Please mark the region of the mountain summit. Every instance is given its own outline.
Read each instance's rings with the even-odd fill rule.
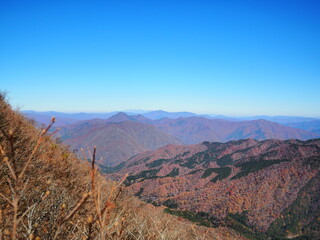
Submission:
[[[136,119],[142,120],[139,116],[130,116],[120,113],[106,120],[96,120],[82,121],[78,123],[62,127],[59,134],[64,143],[68,145],[74,150],[82,148],[97,146],[99,150],[97,155],[101,160],[101,164],[108,166],[113,166],[139,153],[150,150],[154,150],[169,144],[180,144],[180,141],[162,131],[155,126],[146,123],[140,122]]]

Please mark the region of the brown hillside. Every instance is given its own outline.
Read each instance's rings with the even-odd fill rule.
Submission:
[[[127,184],[129,188],[143,199],[183,210],[189,210],[193,212],[205,212],[221,220],[232,214],[241,214],[246,213],[247,225],[254,226],[260,231],[265,232],[276,219],[280,218],[287,208],[297,200],[302,189],[320,173],[320,139],[306,141],[292,140],[272,140],[260,141],[248,139],[223,143],[212,143],[206,142],[202,144],[189,146],[168,146],[158,150],[138,155],[119,166],[117,171],[109,176],[117,179],[125,173],[129,173]],[[313,212],[310,216],[303,218],[296,227],[296,231],[300,231],[311,222],[320,217],[320,210],[312,210]],[[320,199],[315,196],[313,205],[305,204],[312,209],[320,209]],[[320,229],[316,228],[318,234]]]
[[[40,131],[18,113],[13,111],[6,102],[3,95],[0,95],[0,220],[0,239],[100,239],[160,239],[239,239],[239,235],[225,228],[207,230],[176,218],[162,213],[162,210],[141,202],[126,193],[121,185],[104,179],[96,170],[92,170],[91,166],[80,161],[64,147],[58,144],[47,135],[45,130]]]

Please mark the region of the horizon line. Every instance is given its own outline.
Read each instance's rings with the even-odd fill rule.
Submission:
[[[45,113],[54,112],[68,114],[106,114],[115,113],[115,114],[123,112],[124,113],[132,113],[137,115],[141,114],[145,114],[147,113],[160,111],[168,113],[189,113],[202,116],[208,115],[206,116],[218,116],[234,118],[239,117],[239,118],[246,117],[294,117],[311,118],[320,119],[320,116],[300,115],[269,115],[265,114],[251,115],[236,115],[209,113],[199,113],[187,111],[169,111],[158,109],[160,110],[137,110],[131,109],[133,110],[116,110],[103,112],[85,111],[81,111],[71,112],[67,111],[49,110],[42,111],[27,109],[21,109],[20,112],[28,112]]]

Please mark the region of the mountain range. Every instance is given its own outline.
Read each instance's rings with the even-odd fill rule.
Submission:
[[[319,221],[320,217],[320,140],[317,131],[317,120],[305,118],[303,122],[293,120],[283,124],[261,119],[244,121],[220,119],[194,115],[174,118],[151,116],[155,119],[147,118],[144,113],[136,115],[120,112],[105,118],[84,119],[61,125],[56,137],[76,152],[81,148],[97,146],[98,163],[102,172],[108,177],[116,181],[125,178],[126,189],[147,202],[164,208],[166,212],[208,227],[232,229],[248,239],[264,240],[269,239],[281,240],[288,239],[319,239],[320,233]]]
[[[286,125],[292,127],[302,129],[306,131],[312,132],[317,134],[320,135],[320,120],[311,120],[313,121],[300,122],[286,123]]]
[[[68,124],[61,125],[57,135],[66,144],[76,151],[82,148],[98,146],[98,157],[101,158],[101,164],[108,166],[113,166],[139,153],[150,150],[154,150],[169,144],[196,144],[205,141],[228,142],[226,141],[250,138],[259,140],[272,139],[296,139],[305,140],[319,137],[318,134],[272,122],[265,120],[237,121],[232,121],[221,119],[213,119],[197,116],[173,118],[163,118],[154,120],[146,117],[141,114],[137,115],[131,115],[121,112],[104,119],[96,118],[87,120],[83,120],[74,122],[72,121]],[[41,115],[34,119],[39,122],[45,119]],[[59,118],[63,121],[68,118]],[[85,116],[79,114],[82,118]],[[314,122],[305,122],[309,124]],[[26,116],[31,117],[31,115]]]
[[[259,140],[272,139],[299,139],[304,140],[318,137],[319,135],[299,129],[286,126],[265,120],[239,121],[230,121],[218,119],[209,119],[201,117],[188,117],[190,118],[167,119],[160,119],[153,123],[163,131],[177,138],[185,144],[195,144],[204,141],[214,141],[223,142],[248,138],[251,138]]]
[[[166,134],[153,125],[148,124],[135,121],[127,121],[113,122],[98,119],[94,120],[82,121],[75,124],[71,124],[61,128],[58,134],[63,143],[69,145],[71,149],[76,150],[80,153],[79,149],[83,148],[96,146],[98,150],[97,157],[101,159],[101,163],[111,166],[119,163],[139,153],[149,150],[154,150],[168,144],[176,144],[180,143],[178,140],[171,136]]]
[[[33,119],[38,122],[43,124],[47,124],[50,120],[52,116],[55,116],[57,120],[57,125],[62,125],[82,120],[88,120],[97,118],[102,119],[106,119],[118,113],[122,112],[128,115],[135,115],[140,114],[145,117],[153,120],[157,120],[163,118],[167,118],[176,119],[182,117],[203,117],[211,119],[221,119],[233,121],[245,121],[258,120],[262,119],[286,125],[286,124],[299,123],[307,123],[313,121],[320,121],[320,118],[305,117],[297,116],[271,116],[261,115],[251,116],[235,117],[213,114],[198,114],[190,112],[169,112],[161,110],[151,111],[137,110],[121,111],[117,111],[102,113],[87,113],[83,112],[79,113],[69,113],[53,111],[47,111],[41,112],[29,110],[23,110],[22,113],[29,118]]]

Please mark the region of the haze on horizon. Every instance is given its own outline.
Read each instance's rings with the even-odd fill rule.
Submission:
[[[320,2],[310,0],[256,1],[141,1],[16,1],[5,0],[0,2],[0,90],[7,91],[12,104],[27,110],[73,112],[109,112],[127,109],[162,110],[173,112],[185,111],[203,114],[242,115],[282,115],[320,117]]]

